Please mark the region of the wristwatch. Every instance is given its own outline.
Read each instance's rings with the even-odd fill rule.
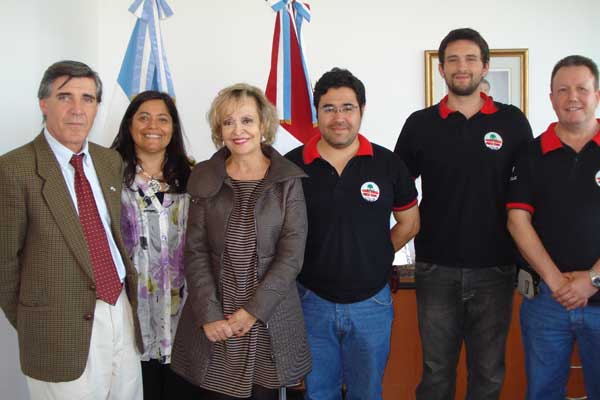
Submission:
[[[594,269],[590,269],[589,272],[591,280],[592,285],[595,287],[600,289],[600,273],[596,272]]]

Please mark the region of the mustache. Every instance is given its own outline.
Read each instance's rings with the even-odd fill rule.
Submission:
[[[452,78],[454,78],[459,75],[466,75],[470,77],[471,78],[473,78],[473,74],[468,72],[458,72],[453,74],[452,73]]]
[[[348,128],[350,126],[347,122],[343,121],[337,121],[328,125],[328,126],[333,128],[338,127]]]

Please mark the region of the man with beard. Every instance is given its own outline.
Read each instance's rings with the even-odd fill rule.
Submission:
[[[517,149],[532,138],[531,129],[523,113],[513,106],[495,102],[478,88],[489,67],[489,47],[479,33],[469,28],[452,30],[442,41],[439,48],[439,71],[448,86],[448,95],[438,104],[412,114],[407,120],[394,150],[403,159],[414,178],[421,177],[422,188],[421,217],[421,230],[416,239],[416,294],[423,359],[423,375],[416,391],[416,398],[430,400],[454,398],[457,363],[463,340],[466,348],[468,375],[467,398],[473,400],[498,399],[503,381],[505,345],[511,317],[515,269],[515,249],[506,228],[506,212],[504,207],[507,184]]]
[[[414,182],[400,159],[390,151],[369,141],[359,131],[366,102],[364,84],[347,70],[334,68],[319,79],[314,88],[314,103],[321,135],[315,136],[304,145],[288,153],[287,157],[303,169],[310,177],[303,179],[308,219],[308,231],[303,268],[297,279],[314,367],[306,378],[306,400],[340,399],[342,383],[347,387],[346,399],[382,399],[382,379],[389,352],[393,306],[388,282],[395,253],[418,232],[419,218]],[[397,222],[390,232],[390,213]]]

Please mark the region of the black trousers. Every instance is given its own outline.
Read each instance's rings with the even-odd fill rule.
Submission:
[[[506,342],[511,318],[514,290],[515,266],[501,266],[485,268],[457,268],[421,262],[417,262],[415,272],[418,319],[423,355],[423,375],[416,391],[416,400],[440,400],[453,399],[455,395],[456,371],[462,343],[465,343],[468,374],[467,399],[478,400],[495,400],[499,399],[505,372],[505,358]]]
[[[278,390],[274,389],[268,389],[263,387],[259,385],[254,385],[253,388],[251,397],[244,399],[247,400],[278,400]],[[202,393],[202,397],[199,397],[203,400],[240,400],[240,398],[234,397],[211,391],[203,389],[200,389]]]
[[[142,369],[143,386],[144,396],[144,400],[160,400],[183,399],[190,399],[201,400],[205,398],[201,393],[201,389],[190,383],[173,372],[168,364],[162,364],[155,360],[141,361]]]

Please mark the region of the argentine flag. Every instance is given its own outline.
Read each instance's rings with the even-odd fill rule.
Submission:
[[[113,93],[103,132],[104,137],[110,142],[117,134],[120,122],[129,103],[138,93],[148,90],[155,90],[168,93],[171,97],[175,97],[172,78],[163,44],[160,23],[164,19],[174,15],[166,0],[134,0],[128,10],[136,16],[137,20],[130,38],[117,80],[117,86]]]

